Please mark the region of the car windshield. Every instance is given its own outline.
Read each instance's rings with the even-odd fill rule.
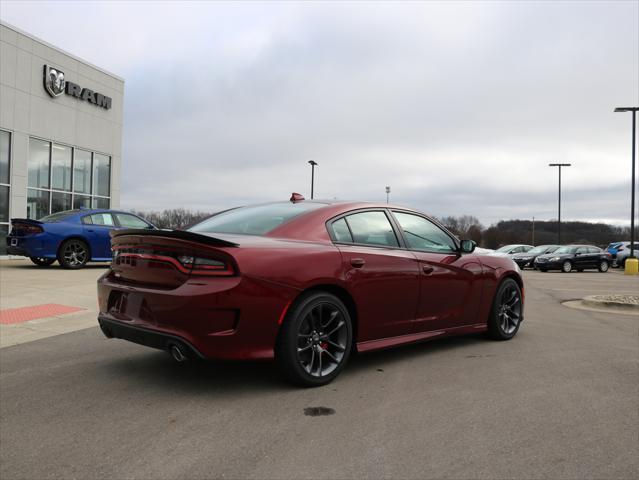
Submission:
[[[284,223],[299,215],[324,206],[322,203],[300,202],[296,203],[277,203],[245,207],[235,209],[218,214],[195,225],[187,230],[194,232],[213,233],[223,233],[257,235],[264,235]]]
[[[40,218],[39,221],[44,222],[56,222],[62,220],[67,217],[73,215],[79,211],[77,210],[67,210],[69,211],[64,211],[51,214],[47,216]]]
[[[540,254],[545,252],[548,247],[546,246],[537,246],[539,247],[535,247],[527,252],[529,254]]]
[[[569,253],[575,253],[578,247],[574,246],[565,246],[557,249],[554,253],[560,254]]]

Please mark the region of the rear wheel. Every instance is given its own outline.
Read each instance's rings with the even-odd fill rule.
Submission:
[[[61,246],[58,253],[58,260],[61,266],[67,269],[78,269],[84,267],[89,259],[89,250],[88,246],[84,241],[77,239],[71,239],[64,242]]]
[[[599,272],[607,272],[609,268],[609,263],[605,260],[603,260],[599,263],[598,268]]]
[[[52,265],[56,260],[57,259],[53,259],[42,257],[30,257],[30,260],[36,265],[41,266],[43,267]]]
[[[506,278],[500,285],[496,292],[488,324],[488,332],[491,338],[498,340],[508,340],[515,336],[518,330],[523,317],[522,295],[518,283],[511,278]]]
[[[334,295],[324,292],[315,292],[299,299],[290,310],[281,328],[275,347],[275,358],[283,374],[295,384],[307,387],[313,387],[328,384],[341,372],[349,357],[352,346],[352,323],[348,311],[342,302]]]
[[[570,273],[572,270],[572,263],[569,261],[564,261],[562,265],[562,271],[565,273]]]

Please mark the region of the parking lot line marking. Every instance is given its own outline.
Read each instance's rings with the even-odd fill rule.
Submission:
[[[84,308],[55,304],[44,304],[33,306],[0,310],[0,324],[4,325],[21,323],[32,320],[50,317],[87,310]]]

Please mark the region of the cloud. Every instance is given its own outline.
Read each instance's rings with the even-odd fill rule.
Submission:
[[[501,218],[553,218],[556,206],[556,171],[546,164],[563,160],[574,165],[564,173],[564,217],[574,219],[608,219],[620,222],[629,217],[629,117],[611,113],[614,106],[639,103],[639,5],[635,2],[569,2],[277,3],[94,3],[86,5],[100,26],[60,4],[5,3],[2,18],[126,77],[122,206],[152,209],[180,206],[208,210],[264,200],[288,198],[291,191],[309,192],[309,159],[317,160],[316,187],[317,196],[384,201],[384,185],[392,185],[392,200],[440,215],[472,213],[488,224]]]

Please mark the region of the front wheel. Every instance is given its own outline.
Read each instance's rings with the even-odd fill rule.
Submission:
[[[607,272],[609,268],[609,264],[606,260],[602,260],[598,266],[598,270],[603,273]]]
[[[570,273],[572,270],[572,263],[569,261],[564,261],[562,265],[562,271],[565,273]]]
[[[32,262],[33,263],[38,266],[44,267],[52,265],[56,260],[57,259],[53,259],[42,257],[29,257]]]
[[[89,259],[89,250],[88,246],[84,241],[77,239],[71,239],[64,242],[61,246],[58,253],[58,261],[63,268],[70,269],[79,269],[85,266],[85,265]]]
[[[353,339],[351,318],[344,304],[335,296],[326,292],[315,292],[300,298],[289,311],[279,333],[275,348],[275,358],[282,372],[291,382],[304,387],[315,387],[327,384],[337,377],[346,364],[351,351]]]
[[[500,285],[496,292],[488,324],[488,332],[491,338],[498,340],[508,340],[515,336],[523,319],[523,309],[521,289],[515,280],[511,278],[506,278]]]

